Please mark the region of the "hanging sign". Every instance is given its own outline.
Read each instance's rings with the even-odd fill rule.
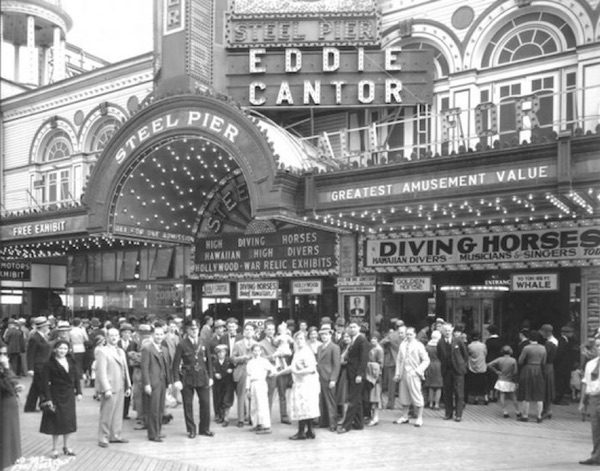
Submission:
[[[418,277],[393,277],[393,291],[397,293],[426,293],[431,292],[432,288],[432,280],[430,276],[422,276]]]
[[[278,297],[279,284],[278,280],[261,280],[259,281],[243,281],[237,282],[237,299],[277,299]]]
[[[353,277],[339,277],[337,285],[339,293],[366,292],[375,292],[376,288],[376,276],[357,276]]]
[[[223,282],[221,283],[204,283],[202,287],[202,292],[203,296],[210,297],[228,297],[231,295],[230,290],[230,282]]]
[[[309,280],[292,280],[291,289],[293,295],[321,295],[323,290],[322,285],[322,280],[318,279],[313,279]]]
[[[31,281],[31,262],[0,261],[0,280],[7,281]]]
[[[513,274],[511,277],[511,290],[514,292],[549,291],[556,291],[559,289],[558,280],[558,273],[533,273],[529,274]]]

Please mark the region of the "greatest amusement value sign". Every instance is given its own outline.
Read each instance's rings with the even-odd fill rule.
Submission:
[[[399,269],[420,266],[460,264],[525,262],[580,259],[587,260],[600,258],[600,229],[590,228],[578,228],[576,229],[551,229],[535,231],[517,231],[509,233],[501,233],[446,236],[423,238],[389,239],[372,239],[366,241],[365,264],[369,267],[395,267]]]
[[[297,229],[264,234],[249,235],[243,234],[225,234],[221,237],[197,239],[194,254],[193,275],[205,278],[224,276],[231,278],[252,275],[286,274],[293,275],[330,275],[336,270],[335,251],[336,239],[334,234],[317,230]]]

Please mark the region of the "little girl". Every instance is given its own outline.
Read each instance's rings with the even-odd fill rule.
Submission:
[[[510,346],[506,345],[501,348],[502,356],[487,364],[487,367],[497,375],[498,379],[494,385],[494,389],[500,392],[500,400],[504,418],[508,418],[509,414],[507,411],[505,402],[507,394],[512,401],[518,418],[520,414],[518,404],[516,400],[515,392],[517,387],[517,378],[518,368],[516,359],[512,357],[513,352]]]
[[[287,363],[285,358],[290,357],[292,353],[290,345],[293,345],[293,340],[288,330],[287,324],[283,321],[278,327],[278,334],[275,338],[275,344],[277,347],[277,349],[273,356],[275,360],[276,366],[277,371],[281,371],[287,368]]]

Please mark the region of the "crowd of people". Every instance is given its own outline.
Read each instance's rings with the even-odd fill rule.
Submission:
[[[52,436],[52,457],[76,454],[69,444],[69,436],[77,430],[76,402],[81,398],[82,386],[93,387],[99,405],[98,446],[105,448],[114,443],[128,443],[122,434],[123,423],[135,411],[135,430],[145,430],[149,441],[164,441],[163,425],[172,418],[165,410],[165,404],[182,404],[187,437],[212,437],[211,415],[219,426],[249,427],[259,436],[272,433],[272,405],[277,391],[281,424],[298,423],[291,440],[314,439],[317,427],[340,434],[378,425],[380,408],[400,409],[395,423],[423,427],[423,409],[443,410],[443,419],[461,422],[466,402],[483,403],[500,400],[503,416],[509,418],[508,405],[512,401],[518,421],[529,421],[529,402],[535,402],[537,423],[552,417],[552,404],[560,404],[576,392],[571,372],[581,377],[580,356],[590,360],[598,354],[594,348],[579,350],[572,338],[573,330],[566,325],[557,339],[548,323],[537,330],[522,329],[518,343],[511,345],[501,339],[495,326],[489,326],[485,342],[476,331],[468,336],[461,327],[439,320],[418,330],[394,318],[388,333],[368,332],[364,326],[341,319],[322,318],[319,326],[309,327],[305,321],[276,323],[268,317],[260,327],[251,322],[240,325],[235,317],[224,320],[205,315],[202,324],[196,319],[118,318],[103,324],[97,318],[68,321],[36,317],[29,327],[21,319],[10,319],[0,345],[0,387],[2,395],[2,457],[8,464],[20,455],[19,443],[8,443],[15,434],[4,429],[9,422],[18,428],[18,419],[3,420],[16,410],[10,401],[18,394],[18,376],[27,374],[33,377],[24,408],[25,412],[42,411],[40,432]],[[194,415],[194,395],[198,400],[199,420]]]

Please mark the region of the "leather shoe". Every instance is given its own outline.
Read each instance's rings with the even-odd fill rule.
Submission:
[[[343,434],[348,432],[349,431],[345,428],[343,427],[339,427],[341,428],[338,428],[337,433],[339,434]]]
[[[149,439],[149,441],[158,442],[163,442],[163,439],[159,437],[156,437],[158,438]]]
[[[129,440],[122,438],[118,438],[120,439],[109,440],[109,443],[129,443]]]
[[[446,416],[442,419],[445,420],[452,420],[452,416]]]
[[[584,465],[600,466],[600,463],[595,461],[590,458],[590,459],[579,461],[579,464]]]
[[[333,426],[335,427],[329,427],[329,431],[334,433],[337,432],[337,427]]]
[[[461,422],[462,420],[462,418],[461,417],[457,417],[453,420],[455,420],[455,422]]]
[[[307,431],[305,435],[307,439],[315,439],[316,436],[313,431]]]
[[[305,440],[306,438],[305,434],[299,432],[295,434],[294,435],[289,437],[290,440]]]
[[[262,428],[254,432],[258,435],[272,434],[272,430],[269,428]]]
[[[208,431],[200,432],[199,435],[203,436],[212,437],[216,434],[215,433],[209,430]]]
[[[196,437],[196,433],[194,432],[189,432],[188,434],[188,438],[193,439]]]
[[[282,419],[281,422],[283,424],[291,425],[291,421],[288,419]]]
[[[106,442],[99,442],[98,445],[99,447],[104,448],[108,448],[109,444]]]
[[[243,428],[244,424],[244,422],[242,421],[238,421],[237,426],[239,428]]]

